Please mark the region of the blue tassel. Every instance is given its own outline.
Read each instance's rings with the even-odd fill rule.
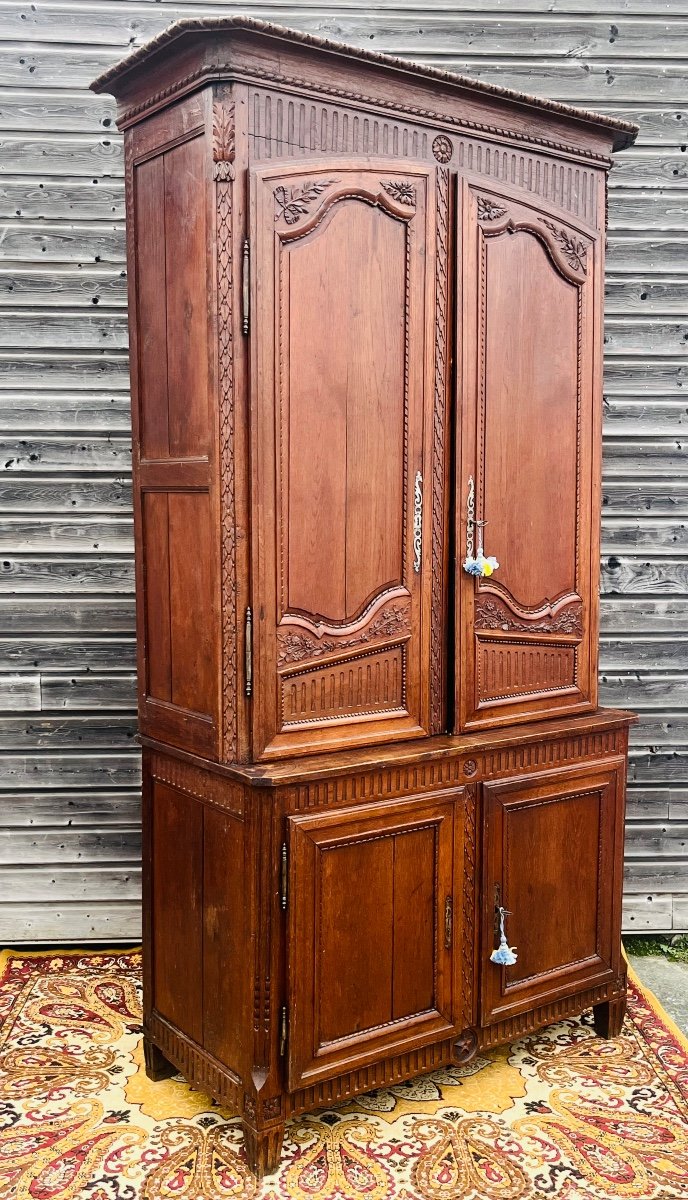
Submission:
[[[516,964],[517,960],[516,948],[508,946],[505,930],[505,917],[507,914],[507,910],[500,906],[498,910],[499,914],[500,946],[490,954],[490,961],[496,964],[504,966]]]

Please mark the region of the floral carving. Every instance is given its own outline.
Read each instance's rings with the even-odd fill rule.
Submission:
[[[482,196],[477,196],[478,220],[486,220],[490,221],[498,219],[506,214],[506,208],[493,200]]]
[[[439,135],[433,140],[432,147],[433,155],[440,163],[445,164],[449,162],[452,157],[453,151],[453,145],[449,137],[445,135]]]
[[[328,179],[316,181],[306,181],[299,187],[293,187],[289,189],[281,185],[275,189],[274,194],[277,208],[275,220],[284,219],[285,223],[290,226],[296,224],[300,217],[307,214],[311,203],[327,188],[338,181]]]
[[[377,616],[367,628],[352,638],[343,640],[330,638],[326,640],[318,640],[310,633],[291,631],[277,636],[280,646],[278,667],[308,659],[321,658],[330,654],[365,645],[379,638],[400,636],[410,631],[409,611],[407,607],[398,605],[386,609]]]
[[[235,106],[233,102],[227,103],[216,102],[213,106],[213,175],[215,180],[219,182],[228,182],[234,179],[235,137]]]
[[[389,195],[400,204],[411,207],[415,206],[416,200],[416,195],[414,186],[409,181],[392,181],[382,181],[382,186],[387,193]]]
[[[519,620],[513,617],[504,606],[494,599],[480,599],[476,601],[474,623],[476,629],[501,630],[524,632],[562,633],[582,637],[582,604],[578,602],[565,608],[555,617],[531,621]]]
[[[549,220],[542,218],[544,224],[552,233],[566,260],[573,269],[586,274],[587,247],[583,241],[577,239],[567,230],[559,227]]]

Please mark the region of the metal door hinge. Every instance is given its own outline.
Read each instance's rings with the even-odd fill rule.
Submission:
[[[250,244],[248,238],[243,241],[242,254],[242,329],[244,334],[249,334],[250,306]]]
[[[253,673],[252,630],[252,612],[250,607],[247,606],[245,620],[245,693],[247,697],[251,697],[252,693]]]
[[[281,865],[280,896],[281,908],[284,912],[287,908],[288,898],[288,853],[286,841],[281,848]]]
[[[447,950],[451,949],[453,942],[453,897],[447,896],[445,900],[444,923],[444,943]]]
[[[280,1017],[280,1038],[279,1051],[280,1057],[284,1057],[286,1051],[288,1026],[287,1017],[287,1007],[282,1005]]]

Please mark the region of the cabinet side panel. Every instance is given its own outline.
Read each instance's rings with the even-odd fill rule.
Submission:
[[[159,112],[133,130],[127,139],[129,250],[132,373],[134,494],[137,535],[140,723],[143,734],[209,757],[217,757],[219,716],[219,546],[213,532],[218,526],[216,436],[211,419],[214,379],[212,339],[213,289],[210,209],[212,153],[208,123],[208,96],[195,95]]]
[[[246,916],[245,827],[244,822],[207,806],[204,815],[204,877],[203,1036],[205,1049],[223,1063],[240,1073],[241,1057],[250,1026],[246,983],[249,979],[249,958]]]
[[[202,1039],[202,883],[203,809],[200,803],[157,781],[153,786],[152,809],[152,922],[153,1008],[196,1042]]]

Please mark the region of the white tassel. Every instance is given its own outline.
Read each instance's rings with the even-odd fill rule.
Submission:
[[[500,906],[498,910],[499,916],[500,946],[490,954],[490,959],[493,963],[506,966],[515,964],[517,960],[516,948],[508,946],[505,930],[505,916],[508,915],[507,910]]]

